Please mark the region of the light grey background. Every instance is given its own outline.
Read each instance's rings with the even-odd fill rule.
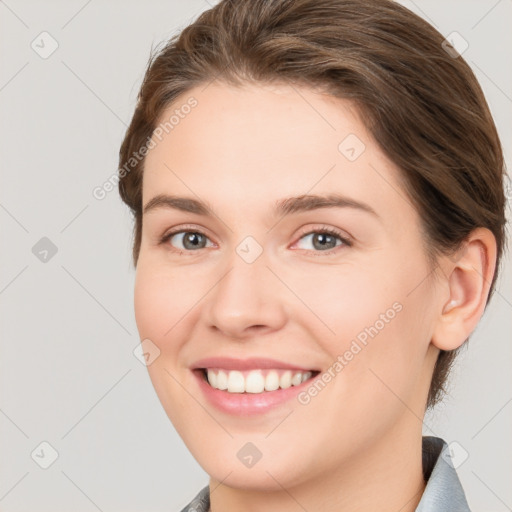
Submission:
[[[190,455],[161,408],[144,366],[132,354],[139,341],[133,310],[134,271],[131,266],[131,217],[115,190],[100,202],[91,193],[116,172],[119,144],[130,119],[151,46],[169,37],[210,6],[205,0],[128,1],[82,0],[45,2],[0,0],[0,141],[2,249],[0,253],[0,296],[2,316],[0,375],[0,510],[12,512],[105,511],[179,511],[209,479]],[[447,400],[425,419],[425,433],[438,435],[470,455],[457,470],[474,511],[512,511],[512,387],[511,356],[512,306],[510,254],[506,256],[497,292],[478,329],[458,361]],[[415,0],[402,3],[434,24],[445,36],[457,30],[470,45],[464,55],[479,79],[496,120],[510,168],[512,119],[512,0],[438,1]],[[45,264],[31,250],[42,237],[48,237],[58,250]],[[51,50],[51,39],[40,40],[46,30],[60,46],[45,60],[31,48],[32,40],[40,52]],[[58,452],[58,458],[47,470],[38,466],[51,455],[45,440]]]

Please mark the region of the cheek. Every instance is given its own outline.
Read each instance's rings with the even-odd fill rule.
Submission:
[[[184,343],[177,335],[185,323],[184,317],[198,298],[196,294],[186,292],[195,287],[186,285],[177,275],[173,278],[172,273],[160,271],[161,264],[150,262],[150,258],[140,257],[137,268],[134,291],[134,301],[135,317],[140,340],[149,339],[159,348],[160,354],[147,368],[148,372],[157,395],[171,421],[179,427],[188,415],[183,411],[188,411],[191,406],[190,401],[180,384],[190,377],[179,365],[179,355]]]
[[[307,314],[297,315],[296,320],[306,323],[309,330],[314,332],[314,338],[322,343],[330,354],[335,357],[347,349],[353,339],[359,339],[363,344],[375,331],[382,332],[394,321],[404,295],[402,289],[407,288],[397,279],[387,279],[378,274],[376,268],[348,266],[337,267],[327,265],[324,269],[320,266],[312,271],[286,276],[287,282],[310,311],[305,310],[301,304],[297,304],[297,310]]]
[[[422,257],[399,260],[399,253],[377,265],[358,268],[341,269],[337,272],[329,269],[330,278],[315,279],[311,275],[301,287],[304,300],[332,331],[326,334],[326,328],[316,319],[315,328],[316,338],[330,356],[332,363],[341,362],[333,370],[344,374],[343,379],[337,379],[350,394],[375,393],[374,397],[381,399],[380,389],[392,399],[392,393],[385,391],[386,386],[398,393],[410,393],[422,369],[433,325],[432,292],[423,277],[429,274]]]
[[[167,321],[161,306],[166,303],[166,289],[159,280],[151,276],[148,268],[139,262],[135,281],[134,296],[134,301],[135,317],[137,326],[141,339],[148,338],[157,340],[165,332]]]
[[[162,344],[164,340],[169,340],[175,328],[184,317],[191,311],[201,295],[201,291],[197,289],[196,282],[184,278],[187,274],[182,271],[166,271],[161,264],[152,264],[152,262],[141,260],[137,268],[134,292],[134,304],[136,324],[141,338],[151,338],[157,344]]]
[[[381,299],[369,300],[367,311],[371,312],[362,328],[357,323],[353,325],[352,335],[343,341],[350,344],[346,353],[352,359],[344,370],[348,396],[357,396],[362,405],[361,414],[369,414],[368,411],[379,411],[379,415],[390,418],[391,411],[399,412],[408,409],[421,418],[423,411],[419,406],[430,380],[429,369],[425,364],[433,322],[432,307],[432,296],[428,286],[420,286],[412,294],[408,279],[400,283],[396,282],[394,287],[380,291]],[[356,355],[350,355],[354,351],[358,351]]]

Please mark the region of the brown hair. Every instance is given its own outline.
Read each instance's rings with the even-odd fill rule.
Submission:
[[[137,265],[142,233],[142,185],[144,158],[133,158],[148,142],[164,109],[180,95],[198,85],[217,79],[235,85],[247,82],[271,82],[292,83],[321,89],[336,97],[354,101],[368,129],[387,156],[401,169],[405,187],[423,222],[429,256],[455,251],[474,228],[489,228],[497,240],[497,265],[504,245],[505,199],[503,187],[504,161],[498,134],[482,91],[471,69],[463,59],[447,52],[443,36],[424,20],[402,6],[389,0],[223,0],[170,40],[150,58],[132,120],[120,149],[119,193],[134,215],[133,264]],[[457,350],[440,352],[434,371],[426,407],[432,407],[442,398],[446,379]],[[497,271],[490,286],[493,292]]]

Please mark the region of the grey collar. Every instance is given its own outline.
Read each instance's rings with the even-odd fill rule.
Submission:
[[[431,436],[424,436],[422,445],[423,449],[423,468],[425,479],[427,483],[425,490],[415,512],[471,512],[466,499],[465,494],[455,469],[451,461],[448,444],[440,438]]]

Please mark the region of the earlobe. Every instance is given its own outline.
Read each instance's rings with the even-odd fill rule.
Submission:
[[[463,344],[476,327],[485,309],[495,269],[496,259],[496,241],[491,231],[485,228],[478,228],[469,235],[459,255],[455,260],[447,257],[440,263],[449,292],[448,299],[444,298],[440,305],[440,313],[434,331],[431,343],[441,350],[454,350]]]

